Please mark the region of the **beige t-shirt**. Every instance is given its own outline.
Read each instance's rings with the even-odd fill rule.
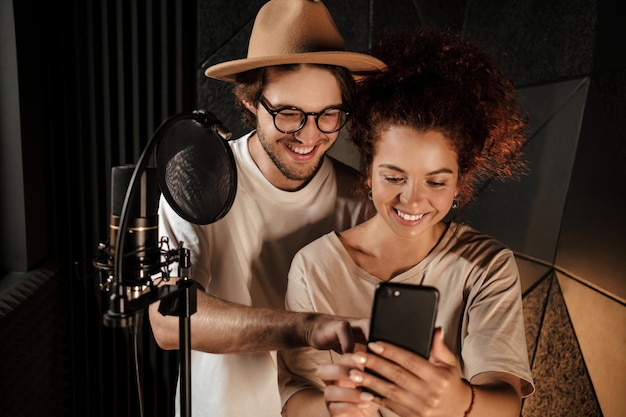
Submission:
[[[534,392],[525,337],[519,274],[512,251],[490,237],[462,224],[451,223],[443,238],[425,259],[410,269],[392,278],[391,282],[434,286],[440,292],[436,326],[443,328],[445,344],[458,358],[463,376],[469,380],[481,372],[498,371],[514,374],[520,378],[524,397]],[[351,317],[370,317],[375,287],[381,280],[358,267],[351,258],[335,233],[329,233],[308,245],[296,254],[290,270],[286,300],[287,309],[297,311],[313,311]],[[336,352],[303,348],[279,352],[282,364],[279,381],[283,405],[296,392],[305,388],[323,389],[324,384],[315,374],[319,364],[333,362]],[[386,415],[395,415],[386,410]]]

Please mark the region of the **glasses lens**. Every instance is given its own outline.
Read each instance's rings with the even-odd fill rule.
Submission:
[[[316,119],[317,125],[320,131],[324,133],[332,133],[337,131],[341,129],[347,120],[347,116],[346,112],[340,109],[331,108],[326,110],[319,115]]]
[[[301,110],[297,109],[283,109],[275,114],[274,120],[276,128],[281,131],[285,133],[292,133],[300,129],[304,124],[306,116]]]

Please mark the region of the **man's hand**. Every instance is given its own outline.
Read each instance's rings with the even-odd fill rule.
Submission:
[[[367,336],[369,325],[369,319],[354,319],[344,318],[328,315],[314,315],[308,319],[308,325],[304,333],[305,342],[309,346],[320,350],[331,349],[339,353],[353,352],[355,347],[355,343],[365,345],[367,340]]]

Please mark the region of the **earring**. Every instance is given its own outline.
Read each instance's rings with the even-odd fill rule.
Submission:
[[[455,195],[451,206],[453,209],[457,209],[459,206],[459,202],[458,195]]]
[[[369,189],[368,190],[367,196],[369,200],[373,200],[372,192],[371,188]]]

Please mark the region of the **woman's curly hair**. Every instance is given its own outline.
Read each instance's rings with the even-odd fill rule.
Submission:
[[[369,177],[376,143],[386,129],[392,126],[406,126],[422,131],[435,130],[444,134],[457,154],[459,166],[459,201],[463,206],[473,201],[479,183],[490,179],[503,180],[517,177],[525,172],[526,165],[521,155],[526,141],[527,117],[519,107],[514,86],[501,72],[491,56],[462,34],[448,30],[421,28],[411,33],[387,33],[370,53],[387,63],[388,70],[360,81],[349,127],[351,138],[361,153],[362,174],[365,180]]]

